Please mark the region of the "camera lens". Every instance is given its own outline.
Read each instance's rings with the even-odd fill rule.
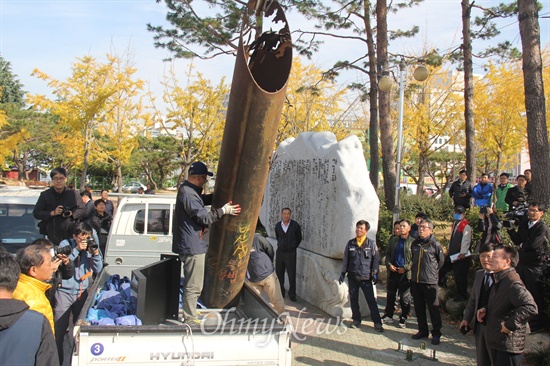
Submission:
[[[72,250],[72,247],[70,246],[62,246],[64,247],[58,246],[54,246],[53,250],[56,256],[58,254],[64,255],[68,255],[71,254]]]
[[[88,249],[97,250],[99,247],[97,243],[96,244],[94,240],[90,238],[90,239],[87,240],[87,243]]]

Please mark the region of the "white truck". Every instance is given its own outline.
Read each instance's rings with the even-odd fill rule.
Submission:
[[[105,260],[108,264],[96,279],[73,332],[75,346],[72,355],[72,365],[112,364],[141,365],[157,364],[170,365],[291,365],[291,354],[290,343],[291,327],[271,307],[264,299],[256,294],[246,283],[240,293],[235,307],[228,309],[200,309],[201,328],[191,328],[181,322],[179,311],[179,296],[181,265],[179,258],[171,253],[172,219],[175,201],[175,196],[150,195],[124,197],[119,203],[108,239]],[[137,316],[144,325],[130,326],[90,325],[86,320],[86,316],[106,280],[113,274],[130,277],[132,292],[137,298]]]

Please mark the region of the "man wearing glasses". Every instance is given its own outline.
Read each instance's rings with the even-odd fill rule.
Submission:
[[[540,280],[543,276],[544,258],[546,254],[548,243],[550,236],[549,229],[541,219],[546,211],[546,205],[535,202],[531,202],[528,208],[528,220],[521,220],[518,228],[512,227],[508,229],[508,233],[514,244],[518,246],[519,260],[516,270],[528,291],[532,294],[540,312],[529,321],[531,332],[538,332],[543,329],[544,319],[544,288]]]
[[[221,208],[213,208],[209,210],[204,206],[211,204],[213,194],[202,195],[203,187],[207,181],[207,176],[213,176],[213,172],[209,172],[205,164],[201,162],[194,162],[189,168],[187,180],[181,185],[177,193],[173,225],[173,235],[172,252],[179,254],[183,264],[185,283],[183,297],[183,315],[185,322],[191,326],[200,325],[196,311],[197,301],[202,291],[204,279],[205,256],[208,246],[207,227],[220,219],[226,214],[237,216],[242,211],[238,204],[227,203]]]
[[[52,181],[52,187],[41,193],[35,207],[33,214],[36,220],[42,220],[39,224],[41,234],[46,235],[51,242],[55,245],[59,245],[61,241],[71,236],[72,232],[72,223],[86,217],[87,213],[86,207],[78,192],[66,187],[67,171],[63,168],[59,167],[52,170],[50,174]]]
[[[418,323],[418,332],[411,337],[415,339],[428,338],[429,331],[426,314],[426,307],[428,308],[432,325],[432,344],[437,346],[440,342],[442,324],[437,294],[438,290],[438,274],[444,263],[445,257],[441,245],[432,234],[433,232],[433,224],[429,219],[424,219],[419,226],[419,238],[412,243],[411,287],[411,291]]]

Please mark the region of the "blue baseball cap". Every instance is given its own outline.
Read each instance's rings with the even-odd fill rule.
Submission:
[[[191,175],[205,175],[212,176],[215,175],[211,172],[209,172],[205,164],[201,162],[193,162],[189,168],[188,174]]]

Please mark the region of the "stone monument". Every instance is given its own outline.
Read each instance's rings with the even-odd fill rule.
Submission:
[[[302,226],[303,241],[297,252],[297,295],[333,316],[351,317],[349,305],[347,284],[339,285],[338,280],[341,271],[343,252],[346,242],[355,236],[355,225],[358,220],[367,220],[371,226],[367,237],[375,239],[378,220],[379,200],[370,181],[361,143],[357,136],[351,135],[338,143],[334,134],[327,132],[308,132],[282,142],[272,157],[271,166],[260,212],[260,219],[267,231],[270,240],[276,249],[274,228],[276,223],[281,220],[281,209],[288,206],[292,211],[292,218]],[[361,314],[369,315],[369,311],[363,296],[360,295]]]

